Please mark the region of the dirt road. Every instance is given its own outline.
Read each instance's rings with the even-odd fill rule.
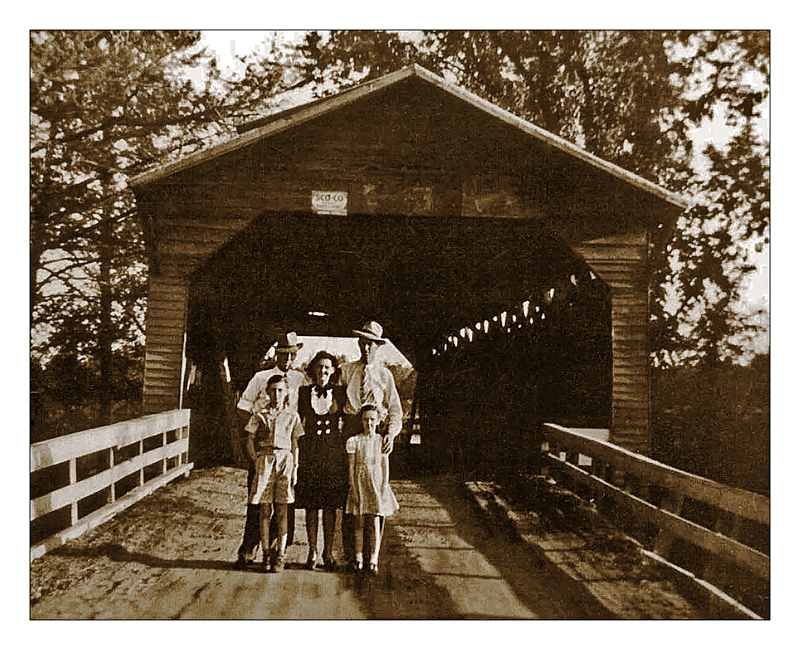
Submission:
[[[454,481],[445,477],[421,481],[393,481],[401,510],[387,522],[379,576],[363,581],[349,574],[305,570],[300,567],[308,552],[302,510],[297,513],[295,544],[289,548],[286,572],[274,575],[233,569],[232,562],[241,539],[245,509],[245,471],[241,469],[222,467],[193,471],[191,476],[165,487],[93,531],[31,563],[31,619],[479,619],[591,619],[597,613],[546,567],[538,567],[522,547],[486,529]]]

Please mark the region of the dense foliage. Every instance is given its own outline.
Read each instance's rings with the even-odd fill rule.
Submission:
[[[655,458],[665,463],[726,484],[769,495],[770,489],[770,358],[768,354],[757,356],[745,367],[727,362],[717,364],[713,369],[687,366],[656,370],[653,379],[653,453]]]

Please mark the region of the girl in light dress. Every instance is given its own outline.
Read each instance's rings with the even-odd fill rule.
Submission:
[[[383,438],[376,432],[380,421],[380,414],[377,406],[370,404],[363,406],[360,412],[363,427],[362,432],[347,439],[346,446],[349,463],[349,489],[346,506],[346,512],[355,516],[355,547],[356,569],[360,571],[364,570],[364,532],[369,536],[371,553],[367,569],[370,574],[377,574],[381,535],[380,517],[390,516],[398,510],[398,503],[389,484],[389,455],[382,453]]]

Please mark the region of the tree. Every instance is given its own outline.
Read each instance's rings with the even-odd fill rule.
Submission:
[[[668,247],[667,262],[659,271],[655,288],[661,311],[653,319],[654,362],[666,363],[709,361],[738,354],[736,340],[746,335],[756,321],[737,315],[740,281],[749,269],[743,241],[768,239],[768,147],[757,135],[755,125],[769,90],[768,32],[542,31],[427,31],[405,38],[395,32],[332,31],[327,37],[312,31],[302,49],[307,61],[305,72],[324,93],[417,62],[526,119],[589,150],[593,153],[685,196],[705,198],[683,217]],[[710,162],[707,179],[697,174],[692,132],[722,111],[733,130],[731,143],[712,145],[704,152]]]
[[[753,268],[748,259],[748,248],[761,246],[769,238],[769,143],[758,128],[769,85],[769,45],[767,32],[700,33],[680,34],[683,52],[680,61],[685,90],[681,110],[690,124],[697,125],[713,117],[722,118],[732,133],[728,142],[707,144],[702,153],[708,163],[707,173],[692,177],[683,192],[694,198],[695,204],[682,218],[675,236],[669,246],[670,266],[661,269],[660,300],[663,310],[657,325],[661,343],[657,360],[669,365],[676,361],[713,368],[719,361],[752,357],[742,344],[764,323],[761,314],[742,312],[742,281]],[[676,307],[668,308],[670,290]]]
[[[91,384],[102,405],[100,424],[110,420],[115,356],[141,356],[147,269],[142,233],[132,192],[127,189],[127,179],[149,167],[186,154],[235,132],[233,126],[266,105],[268,99],[286,86],[286,64],[275,57],[249,58],[242,76],[234,80],[226,79],[199,46],[199,32],[125,31],[31,32],[31,170],[30,293],[32,324],[32,358],[45,365],[56,356],[73,358],[70,363],[97,364],[98,382]],[[205,83],[192,83],[185,71],[203,64]]]

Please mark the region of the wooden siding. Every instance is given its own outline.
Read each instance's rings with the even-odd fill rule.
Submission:
[[[148,298],[144,375],[143,410],[145,414],[161,412],[179,407],[181,388],[181,373],[183,358],[183,342],[188,292],[188,283],[183,279],[175,275],[166,275],[162,267],[162,275],[151,275]]]
[[[641,209],[639,192],[634,187],[555,150],[496,116],[426,85],[390,89],[382,93],[272,134],[269,138],[251,141],[245,137],[242,148],[235,148],[192,167],[177,166],[174,174],[136,188],[137,195],[153,193],[154,232],[162,254],[180,256],[182,272],[191,271],[192,263],[213,254],[227,229],[230,237],[258,215],[268,210],[289,212],[310,210],[312,190],[347,191],[349,213],[534,218],[546,229],[557,231],[570,243],[612,235],[641,226],[646,210]],[[186,232],[193,223],[205,232]]]
[[[646,454],[650,452],[650,371],[648,333],[649,305],[647,278],[648,265],[647,252],[648,242],[646,234],[640,233],[587,242],[575,250],[610,287],[612,306],[612,349],[613,365],[611,442],[634,452]]]
[[[133,181],[135,187],[156,181],[286,132],[291,132],[301,125],[326,125],[331,116],[349,115],[354,109],[362,122],[373,118],[373,106],[389,98],[389,113],[378,117],[377,125],[388,124],[395,131],[403,131],[409,116],[425,102],[427,122],[434,113],[437,119],[450,119],[450,125],[457,125],[457,138],[464,142],[483,138],[485,132],[464,123],[464,115],[479,115],[490,130],[503,132],[502,140],[517,139],[523,143],[529,161],[534,148],[547,152],[557,151],[574,166],[583,167],[582,174],[589,170],[598,170],[622,180],[626,184],[637,188],[683,208],[687,206],[682,198],[655,184],[595,156],[578,146],[528,122],[417,65],[413,65],[358,85],[327,99],[321,99],[257,121],[252,129],[239,129],[243,134],[229,141],[169,164],[160,169],[142,174]],[[490,164],[502,158],[502,153],[488,148],[479,157]],[[457,150],[446,148],[450,159],[458,160]],[[427,152],[417,155],[421,158],[430,156]],[[479,134],[480,138],[470,138],[469,134]]]
[[[520,195],[519,186],[519,179],[507,175],[489,174],[468,176],[463,182],[462,197],[462,208],[461,215],[469,217],[512,217],[516,218],[537,216],[523,202]]]

